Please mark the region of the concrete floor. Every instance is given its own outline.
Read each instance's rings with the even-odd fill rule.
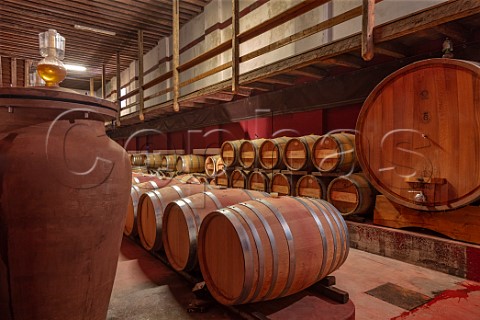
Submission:
[[[378,320],[382,319],[409,320],[447,319],[480,320],[480,283],[470,281],[435,271],[357,250],[351,249],[348,259],[342,267],[333,274],[337,281],[337,288],[347,291],[355,307],[356,320]],[[211,306],[206,313],[186,313],[187,306],[194,297],[191,291],[191,285],[184,279],[145,251],[131,240],[124,237],[107,320],[206,319],[240,319],[240,317],[219,305]],[[308,312],[308,304],[314,301],[311,295],[304,294],[292,300],[285,299],[282,307],[263,314],[270,319],[319,319],[318,314],[312,311],[319,308],[311,305]],[[411,297],[424,299],[421,306],[410,310],[398,306],[403,301],[411,302]],[[386,296],[376,297],[365,292],[387,284]],[[308,313],[300,311],[296,313],[296,306]],[[327,315],[325,319],[332,318]],[[292,318],[292,313],[297,315]]]

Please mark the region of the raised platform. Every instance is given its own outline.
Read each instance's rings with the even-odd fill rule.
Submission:
[[[480,281],[480,246],[463,242],[451,240],[429,235],[408,231],[378,226],[370,224],[347,221],[347,225],[350,233],[350,244],[352,248],[391,258],[423,267],[467,279],[476,281]]]

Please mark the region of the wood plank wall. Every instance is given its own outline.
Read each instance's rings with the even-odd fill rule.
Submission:
[[[1,59],[2,77],[1,82],[1,86],[6,87],[10,87],[12,83],[11,65],[12,57],[6,57],[2,56]],[[16,67],[16,87],[23,87],[25,84],[25,67],[26,61],[21,59],[16,59],[17,66]]]

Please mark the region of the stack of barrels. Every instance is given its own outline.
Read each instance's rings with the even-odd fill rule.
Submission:
[[[217,184],[235,188],[241,188],[259,191],[270,192],[280,195],[285,195],[324,199],[329,200],[343,215],[358,214],[363,214],[370,211],[374,203],[375,191],[362,173],[358,172],[359,168],[355,152],[355,135],[342,132],[323,135],[310,135],[299,137],[281,137],[273,139],[237,140],[223,142],[221,149],[221,157],[224,163],[224,174],[216,178]]]
[[[135,174],[126,225],[125,234],[139,241],[145,249],[156,254],[164,252],[171,266],[176,270],[196,274],[200,271],[213,297],[222,304],[230,305],[269,300],[289,295],[301,291],[338,269],[346,260],[349,249],[349,243],[347,227],[338,210],[324,200],[289,197],[271,197],[269,193],[238,188],[218,188],[214,186],[200,184],[193,179],[161,178],[150,175]],[[230,277],[233,272],[241,277]]]

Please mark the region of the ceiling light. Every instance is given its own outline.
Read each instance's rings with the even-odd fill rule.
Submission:
[[[79,71],[83,72],[86,71],[86,67],[82,66],[74,65],[65,64],[66,69],[70,71]]]
[[[93,32],[107,35],[114,36],[116,35],[116,33],[111,31],[95,28],[86,26],[78,25],[74,25],[74,28],[80,30],[89,31]]]

